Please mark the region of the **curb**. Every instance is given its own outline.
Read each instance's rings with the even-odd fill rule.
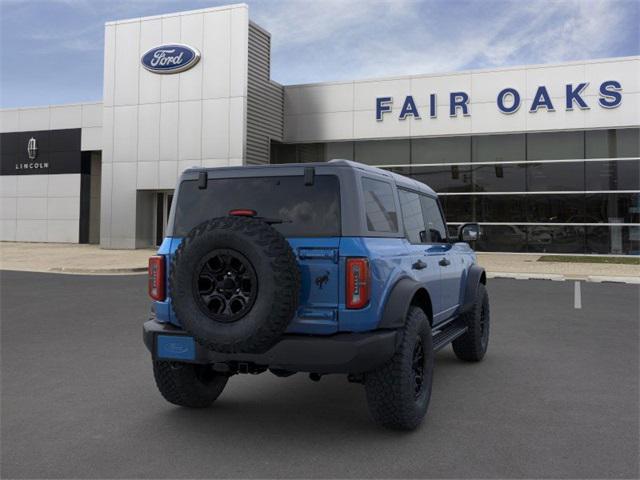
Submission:
[[[487,278],[499,278],[523,280],[540,280],[563,281],[582,281],[596,283],[610,282],[615,283],[636,284],[640,284],[640,278],[631,276],[596,276],[592,275],[584,276],[567,276],[560,274],[523,273],[497,272],[487,272]]]
[[[148,268],[146,267],[134,267],[130,268],[126,267],[120,268],[91,269],[80,268],[70,267],[53,267],[48,270],[49,272],[60,273],[90,274],[127,274],[140,273],[147,272]]]
[[[611,276],[589,276],[588,279],[589,282],[599,283],[606,282],[627,283],[628,284],[640,284],[640,277],[623,277],[615,276],[617,277]]]
[[[562,281],[566,280],[565,275],[555,274],[529,273],[519,273],[497,272],[487,272],[487,278],[505,278],[523,280],[539,279],[542,280]]]

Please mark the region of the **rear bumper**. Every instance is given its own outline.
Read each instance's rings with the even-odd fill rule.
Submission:
[[[279,342],[266,352],[261,354],[241,353],[230,354],[211,351],[195,342],[188,333],[170,324],[150,320],[144,323],[143,332],[144,342],[154,359],[204,364],[225,363],[243,363],[292,371],[323,373],[362,373],[376,369],[392,358],[397,346],[397,330],[383,330],[365,333],[341,333],[328,336],[317,336],[285,334]]]

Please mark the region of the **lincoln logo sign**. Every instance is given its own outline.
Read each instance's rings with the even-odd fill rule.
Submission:
[[[200,52],[196,49],[187,45],[179,44],[170,44],[155,47],[147,51],[141,58],[141,62],[144,68],[153,73],[164,74],[178,73],[189,69],[198,63],[200,56]]]
[[[38,156],[38,151],[37,140],[32,136],[27,143],[27,155],[30,162],[20,162],[15,164],[15,170],[21,171],[19,170],[44,169],[49,169],[49,162],[34,162]]]
[[[574,84],[570,83],[565,85],[562,89],[562,100],[551,100],[560,96],[560,92],[552,91],[545,86],[538,86],[532,92],[531,100],[526,100],[516,88],[508,87],[499,91],[496,96],[496,106],[502,114],[512,114],[519,110],[523,104],[530,114],[543,110],[554,112],[558,108],[563,108],[567,111],[571,111],[576,108],[587,111],[590,107],[586,100],[588,82]],[[399,121],[410,117],[421,120],[423,112],[430,118],[437,118],[438,110],[438,97],[436,93],[430,93],[423,98],[419,98],[417,103],[413,95],[407,95],[403,101],[398,116]],[[615,80],[606,80],[596,87],[598,97],[596,103],[602,108],[611,109],[620,106],[622,99],[622,84]],[[465,116],[470,116],[470,95],[463,91],[449,92],[448,99],[448,112],[450,117],[457,117],[459,113]],[[393,113],[393,97],[376,97],[376,121],[383,121],[385,113]]]
[[[37,157],[38,151],[37,142],[35,138],[31,137],[28,142],[27,147],[27,151],[29,160],[34,161]]]

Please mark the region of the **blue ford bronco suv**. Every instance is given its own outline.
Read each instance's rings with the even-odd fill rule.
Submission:
[[[325,163],[254,166],[187,170],[182,174],[171,209],[166,238],[149,263],[149,293],[153,300],[153,316],[143,327],[144,342],[152,355],[155,380],[165,400],[184,407],[208,407],[219,397],[230,377],[236,374],[270,372],[281,377],[307,371],[313,381],[332,373],[345,373],[350,381],[363,383],[372,419],[389,428],[412,429],[419,425],[427,410],[431,394],[435,352],[452,342],[455,354],[464,361],[481,361],[487,349],[489,333],[489,304],[484,270],[476,264],[476,256],[468,244],[479,236],[478,224],[461,225],[455,238],[450,238],[436,193],[424,184],[400,175],[346,160],[335,160]]]

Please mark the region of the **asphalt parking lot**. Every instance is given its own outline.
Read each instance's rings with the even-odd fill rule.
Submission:
[[[582,283],[581,309],[575,309],[574,282],[494,279],[488,286],[492,304],[492,332],[488,355],[483,363],[471,365],[456,361],[449,347],[438,354],[430,411],[422,428],[412,433],[383,431],[368,419],[363,388],[337,375],[313,384],[302,374],[283,379],[269,374],[233,377],[212,409],[193,411],[177,408],[163,401],[153,383],[149,356],[141,341],[141,325],[147,314],[146,276],[83,276],[13,272],[1,272],[1,478],[188,478],[217,477],[522,478],[527,477],[638,478],[639,444],[639,289],[637,285]]]

